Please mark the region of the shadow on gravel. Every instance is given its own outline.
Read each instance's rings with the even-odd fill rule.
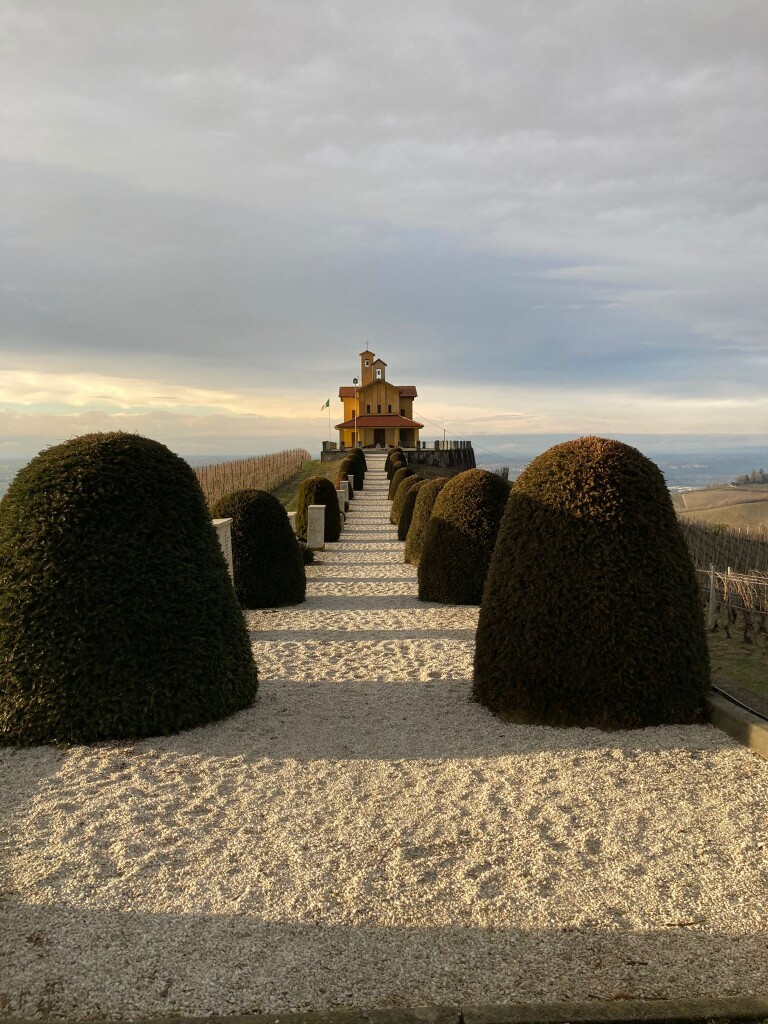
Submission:
[[[365,922],[344,926],[314,922],[266,921],[241,913],[156,913],[75,909],[64,901],[55,906],[31,906],[9,898],[4,940],[8,968],[1,983],[4,1016],[79,1019],[89,1018],[196,1017],[290,1010],[504,1004],[539,1001],[620,1000],[666,997],[720,997],[764,990],[762,938],[755,935],[734,937],[693,931],[533,930],[490,928],[376,926]],[[259,885],[259,880],[242,876],[242,886]],[[727,963],[726,973],[712,968]]]
[[[420,609],[426,606],[424,602],[420,602],[415,595],[407,594],[389,596],[383,595],[358,595],[352,594],[343,596],[316,594],[310,592],[306,602],[308,607],[319,610],[326,604],[332,612],[342,612],[346,611],[355,612],[368,610],[375,611],[395,610],[400,611],[406,608]],[[405,581],[387,579],[387,583],[401,583]],[[434,607],[446,607],[437,605]]]
[[[441,628],[419,627],[418,622],[412,627],[401,629],[385,629],[377,628],[369,631],[356,627],[348,630],[341,628],[326,630],[311,627],[304,630],[289,625],[282,629],[251,629],[248,634],[252,642],[278,641],[284,644],[295,643],[302,645],[308,642],[333,645],[339,644],[352,645],[360,641],[368,643],[386,644],[392,641],[412,641],[453,640],[471,644],[474,643],[475,629],[464,626]]]
[[[732,749],[737,745],[729,737],[707,725],[671,726],[655,730],[653,754],[642,748],[644,730],[606,733],[595,729],[557,729],[544,726],[515,725],[501,721],[472,699],[470,679],[405,679],[401,676],[377,683],[355,678],[352,674],[332,680],[263,679],[255,705],[228,719],[164,739],[142,741],[142,748],[170,749],[176,754],[230,759],[239,756],[246,760],[347,761],[375,759],[385,761],[465,760],[536,755],[553,751],[567,755],[568,764],[579,767],[592,750],[605,754],[607,767],[616,775],[620,763],[631,769],[635,760],[666,750],[690,749],[690,757],[695,760],[702,756],[696,747]]]

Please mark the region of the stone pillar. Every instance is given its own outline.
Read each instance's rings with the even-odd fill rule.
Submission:
[[[231,527],[233,520],[229,518],[212,519],[213,526],[216,530],[217,537],[226,561],[230,577],[233,581],[233,564],[231,534]]]
[[[295,535],[296,532],[296,517],[297,513],[295,511],[287,513],[289,522],[293,531]]]
[[[324,546],[325,505],[309,505],[307,512],[308,517],[307,530],[307,547],[314,550],[322,550]]]
[[[342,518],[342,524],[344,517],[345,510],[346,492],[346,488],[340,488],[336,490],[340,513]]]
[[[350,501],[350,486],[348,480],[341,481],[341,486],[344,490],[345,494],[345,501],[348,502]]]

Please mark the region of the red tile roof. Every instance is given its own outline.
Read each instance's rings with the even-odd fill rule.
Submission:
[[[356,422],[358,428],[379,428],[390,427],[413,428],[423,428],[424,424],[415,421],[398,415],[390,414],[375,415],[371,414],[357,415]],[[336,425],[336,429],[355,429],[355,419],[353,418],[345,422]]]

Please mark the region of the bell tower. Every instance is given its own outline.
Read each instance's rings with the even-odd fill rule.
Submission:
[[[371,350],[366,350],[360,353],[361,367],[361,376],[360,374],[361,387],[364,387],[373,380],[373,366],[375,355]]]

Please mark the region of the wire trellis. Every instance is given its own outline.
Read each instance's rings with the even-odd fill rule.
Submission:
[[[696,568],[708,571],[712,564],[719,573],[729,570],[738,574],[768,573],[768,528],[760,526],[752,527],[731,527],[695,521],[681,516],[679,522]]]
[[[754,573],[746,574],[734,573],[729,569],[724,572],[717,571],[713,565],[709,570],[697,569],[697,576],[701,585],[702,601],[707,610],[707,627],[710,631],[720,627],[730,636],[730,629],[736,627],[740,619],[743,627],[743,640],[748,643],[757,641],[760,634],[768,644],[768,573]]]
[[[284,483],[300,470],[303,463],[310,460],[310,453],[303,449],[292,449],[268,455],[220,463],[198,468],[195,472],[209,507],[220,498],[235,491],[245,489],[254,489],[272,491]]]

